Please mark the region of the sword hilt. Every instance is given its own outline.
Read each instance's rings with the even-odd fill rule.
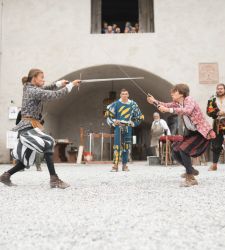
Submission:
[[[159,105],[158,104],[155,100],[153,103],[154,106],[158,108]],[[147,95],[148,97],[152,97],[152,96],[149,92]]]

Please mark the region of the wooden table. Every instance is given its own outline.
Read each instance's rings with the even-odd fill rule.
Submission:
[[[53,158],[55,163],[69,162],[68,161],[68,159],[67,159],[65,150],[68,145],[72,144],[72,142],[68,141],[64,140],[66,141],[57,141],[56,139],[56,145],[55,145]]]
[[[68,153],[68,163],[76,163],[77,159],[77,151],[70,151],[66,152]]]

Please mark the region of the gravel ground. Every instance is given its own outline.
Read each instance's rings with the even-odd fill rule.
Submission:
[[[12,179],[19,186],[15,187],[6,187],[0,183],[0,250],[15,249],[27,250],[46,249],[53,250],[73,249],[104,250],[108,249],[129,250],[179,249],[186,250],[225,249],[225,169],[222,165],[217,172],[208,172],[205,166],[197,167],[200,172],[198,179],[200,185],[189,188],[179,188],[180,175],[183,171],[183,167],[153,167],[147,166],[143,163],[133,163],[130,167],[131,171],[127,173],[122,172],[114,173],[109,172],[111,165],[91,165],[85,166],[57,165],[57,170],[59,177],[70,183],[71,187],[65,190],[50,189],[48,183],[49,177],[45,166],[43,172],[37,172],[34,167],[24,172],[17,173]],[[11,166],[1,164],[0,169],[1,173]]]

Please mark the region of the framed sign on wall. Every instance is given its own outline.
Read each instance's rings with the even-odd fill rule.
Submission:
[[[17,117],[19,111],[18,107],[14,106],[10,106],[12,107],[9,107],[8,112],[8,118],[13,120],[14,118],[14,121]]]
[[[218,63],[199,63],[199,83],[202,84],[215,84],[219,83],[219,76]]]

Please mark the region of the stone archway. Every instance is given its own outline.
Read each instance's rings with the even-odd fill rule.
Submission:
[[[137,136],[137,142],[141,148],[145,147],[149,145],[149,130],[152,119],[152,114],[156,109],[146,102],[146,96],[130,81],[116,81],[114,82],[106,82],[83,84],[79,90],[73,89],[69,96],[58,101],[48,104],[45,109],[46,130],[56,138],[67,138],[77,146],[79,145],[79,135],[80,127],[84,128],[86,132],[110,132],[110,129],[106,123],[103,113],[104,106],[103,104],[103,100],[108,97],[109,93],[112,89],[117,92],[117,99],[119,96],[119,92],[121,88],[126,88],[130,94],[130,98],[136,101],[145,116],[145,120],[139,128],[134,130]],[[170,100],[169,92],[173,84],[147,71],[135,67],[120,65],[99,65],[97,66],[89,67],[84,69],[78,70],[62,77],[62,78],[70,80],[79,79],[82,73],[82,79],[104,78],[126,77],[119,67],[131,77],[142,76],[145,78],[137,83],[148,93],[150,93],[158,99],[166,101]],[[139,159],[144,159],[143,151],[141,154]],[[99,150],[98,144],[95,149]],[[100,158],[96,154],[96,158]],[[166,115],[161,116],[166,118]]]

